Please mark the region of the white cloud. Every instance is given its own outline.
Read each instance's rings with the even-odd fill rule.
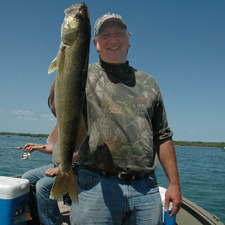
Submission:
[[[30,121],[34,121],[39,120],[35,117],[35,113],[32,112],[27,110],[12,110],[12,112],[11,110],[12,114],[17,115],[17,119],[22,120]]]
[[[55,124],[56,122],[56,118],[50,113],[45,113],[39,114],[36,109],[34,112],[26,110],[12,110],[11,113],[17,116],[15,117],[19,120],[34,122],[36,121],[41,124],[41,123],[50,124]]]
[[[32,121],[36,121],[38,119],[33,117],[28,117],[18,116],[17,119],[24,120]]]
[[[48,113],[50,114],[41,114],[40,117],[44,119],[45,120],[46,120],[51,123],[53,122],[54,124],[56,122],[56,118],[52,115],[54,114]]]
[[[25,116],[34,115],[34,113],[30,111],[22,110],[12,110],[12,113],[17,115],[21,115]]]
[[[49,117],[49,121],[51,121],[55,122],[56,120],[56,118],[55,117],[51,117],[50,119]]]
[[[48,113],[50,114],[41,114],[40,117],[47,118],[51,118],[52,116],[52,114]]]

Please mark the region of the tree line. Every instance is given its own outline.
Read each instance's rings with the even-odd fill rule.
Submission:
[[[202,142],[198,141],[194,142],[188,141],[173,141],[174,143],[174,145],[179,146],[186,146],[201,147],[210,147],[221,148],[225,147],[225,142]]]
[[[39,134],[25,133],[20,133],[6,132],[0,132],[0,135],[11,136],[23,136],[28,137],[43,138],[47,138],[48,136],[48,134]]]
[[[175,146],[185,146],[202,147],[207,147],[224,148],[225,146],[225,142],[202,142],[198,141],[194,142],[190,141],[175,141],[175,140],[173,141]],[[4,132],[0,132],[0,135],[11,136],[23,136],[28,137],[43,138],[47,138],[48,136],[48,134],[38,134],[26,133],[22,133]]]

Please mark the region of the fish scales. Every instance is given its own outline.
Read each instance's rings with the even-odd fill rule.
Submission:
[[[65,17],[61,29],[61,41],[59,51],[57,57],[52,63],[49,69],[49,73],[53,72],[57,67],[57,73],[55,87],[55,103],[58,128],[58,136],[60,151],[60,168],[50,194],[50,198],[56,199],[60,198],[63,194],[69,193],[70,197],[73,202],[78,202],[78,195],[76,183],[72,168],[72,158],[74,150],[78,148],[78,142],[81,143],[86,133],[86,129],[83,125],[82,116],[82,110],[84,102],[86,80],[87,76],[91,30],[90,25],[89,14],[87,6],[83,3],[78,3],[73,5],[65,10]]]

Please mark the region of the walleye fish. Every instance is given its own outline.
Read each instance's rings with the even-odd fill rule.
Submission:
[[[57,73],[55,87],[55,102],[58,130],[58,138],[60,150],[60,167],[51,191],[50,198],[55,199],[62,197],[62,194],[68,193],[73,202],[78,202],[78,194],[76,182],[72,168],[72,158],[74,150],[76,149],[86,134],[86,129],[84,121],[82,119],[82,110],[84,102],[85,90],[88,66],[91,31],[88,7],[83,3],[78,3],[65,9],[65,17],[61,29],[61,41],[58,54],[55,60],[54,59],[49,68],[49,73],[50,73],[57,69]]]

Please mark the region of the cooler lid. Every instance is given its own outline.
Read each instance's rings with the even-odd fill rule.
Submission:
[[[0,199],[13,199],[22,196],[27,193],[29,192],[30,188],[29,181],[26,179],[14,178],[12,177],[0,176]]]

